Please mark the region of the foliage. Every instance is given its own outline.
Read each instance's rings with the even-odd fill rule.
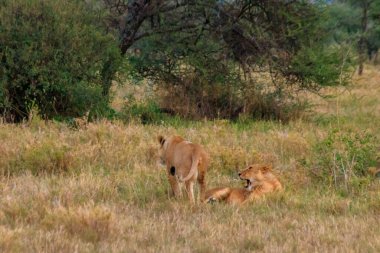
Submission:
[[[326,22],[333,35],[333,41],[339,44],[346,43],[351,44],[357,53],[359,66],[359,73],[361,74],[363,70],[363,63],[368,59],[372,60],[372,59],[376,60],[378,52],[380,48],[380,38],[379,34],[380,24],[380,5],[378,1],[370,0],[337,0],[328,6],[327,10],[329,13],[329,17]]]
[[[90,109],[95,113],[103,110],[108,102],[108,90],[120,63],[120,56],[116,42],[112,36],[105,31],[101,24],[102,12],[91,8],[82,1],[72,0],[57,1],[51,0],[33,0],[29,1],[17,0],[4,0],[0,6],[0,57],[1,61],[0,72],[0,112],[8,119],[18,121],[26,117],[31,104],[37,106],[43,118],[49,118],[57,116],[80,116]]]
[[[333,130],[329,132],[327,137],[315,145],[315,149],[318,156],[314,164],[315,168],[314,172],[319,178],[328,182],[338,188],[342,186],[347,190],[356,183],[360,183],[360,179],[367,175],[367,169],[375,164],[376,160],[376,137],[368,133],[364,133],[342,132],[337,130]]]
[[[333,46],[329,47],[322,47],[318,46],[314,48],[304,48],[299,51],[292,62],[292,68],[297,75],[302,75],[303,82],[301,86],[303,89],[310,90],[318,90],[323,87],[343,85],[347,85],[351,78],[351,70],[354,63],[352,54],[349,47],[344,47],[338,48]]]
[[[326,7],[303,1],[294,1],[287,3],[280,1],[271,2],[265,1],[248,2],[244,1],[210,1],[181,2],[179,6],[172,7],[170,11],[164,12],[152,8],[154,20],[144,19],[138,27],[134,38],[127,37],[129,41],[134,40],[127,55],[130,65],[130,75],[135,79],[147,78],[155,81],[154,84],[167,91],[168,96],[161,96],[160,106],[174,111],[182,116],[194,118],[235,118],[243,112],[249,115],[265,115],[258,118],[280,118],[281,113],[266,115],[267,111],[286,110],[280,107],[258,112],[256,108],[246,106],[255,103],[252,101],[268,97],[282,102],[275,105],[285,104],[289,107],[297,105],[296,92],[300,90],[317,91],[322,87],[347,84],[350,78],[349,74],[354,63],[346,50],[339,45],[332,46],[327,43],[331,35],[324,25]],[[258,77],[262,72],[271,74],[264,84]],[[143,16],[144,10],[137,12]],[[249,89],[253,93],[246,93]],[[169,6],[163,5],[163,9]],[[138,9],[137,3],[134,8]]]
[[[332,43],[343,43],[354,44],[358,41],[360,33],[360,24],[361,12],[359,8],[354,8],[346,2],[342,1],[335,1],[327,7],[327,13],[328,17],[325,21],[326,28],[330,30],[332,35],[331,40]]]
[[[124,107],[121,111],[118,116],[122,121],[128,122],[136,120],[141,123],[144,124],[149,124],[147,123],[154,124],[161,123],[164,119],[166,115],[162,112],[156,103],[152,101],[149,101],[149,102],[142,104],[133,103],[131,106]]]

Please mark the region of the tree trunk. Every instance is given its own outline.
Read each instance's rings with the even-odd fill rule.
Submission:
[[[379,50],[377,50],[373,57],[373,64],[376,65],[378,64],[378,58]]]
[[[139,28],[145,19],[144,10],[148,4],[150,3],[144,0],[133,0],[129,1],[127,9],[127,14],[124,19],[124,25],[120,32],[120,48],[123,55],[125,54],[129,47],[133,44],[134,38]]]
[[[369,3],[366,1],[364,1],[362,6],[363,10],[362,22],[361,23],[362,33],[358,43],[359,55],[359,63],[358,74],[361,75],[362,75],[364,67],[364,63],[366,59],[367,44],[367,40],[366,35],[367,37],[368,23],[368,13]]]

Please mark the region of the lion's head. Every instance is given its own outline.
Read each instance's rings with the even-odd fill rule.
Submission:
[[[248,168],[247,168],[241,172],[239,174],[240,179],[245,180],[246,180],[247,184],[245,187],[249,190],[251,190],[253,186],[269,179],[273,177],[272,171],[272,167],[270,165],[259,164],[255,164],[248,166]]]
[[[158,136],[157,140],[158,140],[160,144],[158,152],[159,158],[159,162],[161,165],[165,165],[165,150],[167,145],[165,145],[166,140],[163,136],[159,135],[161,136]]]

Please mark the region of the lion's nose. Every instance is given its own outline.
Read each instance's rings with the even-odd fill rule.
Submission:
[[[241,176],[241,173],[238,173],[239,176]]]

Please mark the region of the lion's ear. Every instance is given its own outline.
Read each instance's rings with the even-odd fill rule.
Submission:
[[[165,138],[164,137],[160,135],[159,137],[158,135],[158,140],[161,145],[163,145],[165,141]]]
[[[264,165],[261,169],[262,172],[265,173],[272,171],[272,165]]]

